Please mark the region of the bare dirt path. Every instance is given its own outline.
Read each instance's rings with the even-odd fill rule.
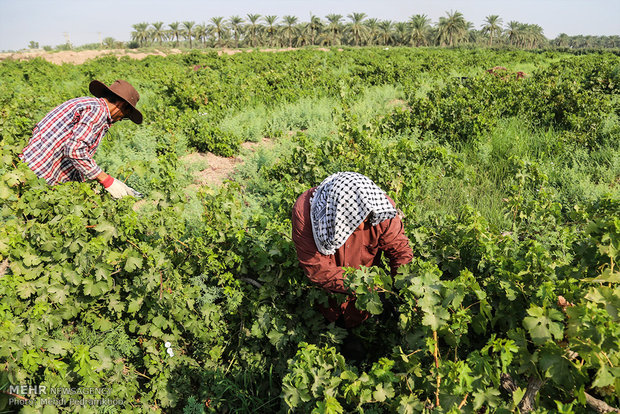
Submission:
[[[212,187],[221,185],[223,181],[231,178],[237,167],[243,163],[245,157],[260,148],[268,148],[274,145],[274,141],[269,138],[264,138],[259,142],[246,142],[241,144],[242,150],[246,155],[245,156],[223,157],[208,153],[195,152],[181,157],[181,161],[190,168],[198,164],[200,169],[192,173],[194,177],[194,185],[201,186],[207,185]]]
[[[20,60],[27,60],[39,57],[49,62],[56,64],[61,64],[65,63],[74,64],[81,64],[89,60],[104,56],[113,56],[120,57],[127,56],[136,59],[144,59],[145,57],[154,55],[159,56],[182,53],[177,49],[172,49],[165,52],[156,50],[152,52],[142,52],[130,50],[116,49],[108,50],[95,50],[67,51],[49,52],[41,50],[37,50],[11,53],[12,52],[0,53],[0,61],[5,59]]]
[[[62,64],[66,63],[73,64],[82,64],[89,60],[104,56],[113,56],[120,57],[127,56],[134,59],[143,59],[149,56],[165,56],[184,52],[178,49],[168,49],[164,51],[157,50],[146,52],[134,50],[119,49],[97,50],[65,51],[54,51],[50,52],[39,49],[26,51],[0,53],[0,61],[8,59],[15,60],[27,60],[39,57],[49,62],[56,64]],[[218,55],[231,55],[244,52],[247,53],[253,52],[254,49],[245,49],[245,50],[225,48],[217,51]],[[270,49],[259,49],[260,52],[284,52],[294,50],[298,48],[292,48]],[[317,50],[328,52],[331,50],[324,48],[315,49]]]

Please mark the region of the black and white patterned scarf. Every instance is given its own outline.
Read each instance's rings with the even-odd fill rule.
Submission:
[[[353,172],[339,172],[328,177],[317,187],[310,201],[311,205],[310,213],[314,240],[319,252],[325,255],[333,255],[339,247],[341,247],[355,230],[369,215],[373,226],[378,224],[397,215],[397,211],[388,199],[384,191],[379,188],[374,182],[364,175]]]

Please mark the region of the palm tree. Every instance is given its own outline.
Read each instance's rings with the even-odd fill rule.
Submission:
[[[467,33],[467,24],[461,12],[456,11],[447,12],[447,17],[441,17],[439,21],[439,31],[440,43],[445,43],[446,38],[448,42],[448,46],[452,46],[463,38],[464,38]]]
[[[323,25],[323,24],[318,16],[312,15],[311,14],[310,20],[306,28],[309,31],[310,35],[310,41],[311,45],[315,45],[316,44],[316,40],[318,37],[322,29]]]
[[[175,40],[175,47],[178,46],[178,42],[180,33],[179,27],[180,23],[178,22],[174,22],[169,24],[170,31],[170,39],[174,38]]]
[[[232,29],[234,35],[235,43],[235,48],[239,47],[239,42],[240,36],[242,32],[242,28],[241,24],[243,23],[243,19],[241,17],[237,16],[232,16],[229,21],[230,28]]]
[[[524,37],[524,46],[525,46],[531,49],[539,46],[546,41],[546,39],[543,34],[543,30],[541,26],[534,24],[526,24],[523,29]]]
[[[227,25],[225,25],[223,30],[221,34],[221,43],[222,47],[227,47],[233,44],[233,40],[232,35]],[[207,28],[211,31],[211,35],[213,36],[212,29],[213,31],[213,27],[212,27]]]
[[[189,40],[189,47],[191,50],[192,46],[192,39],[193,35],[192,30],[196,22],[192,21],[186,21],[182,23],[185,30],[183,34],[184,37]]]
[[[348,28],[352,36],[355,46],[360,46],[361,43],[368,38],[368,31],[367,27],[363,25],[363,20],[367,17],[365,13],[353,13],[346,16],[352,20]]]
[[[300,47],[307,46],[311,44],[311,32],[309,28],[309,23],[299,23],[295,28],[297,35],[294,43],[295,47]]]
[[[585,46],[586,42],[584,37],[582,36],[584,35],[579,35],[571,37],[571,47],[576,48],[581,48]]]
[[[554,40],[554,44],[559,47],[568,47],[569,45],[569,36],[565,33],[560,33],[556,39]]]
[[[369,45],[373,45],[377,43],[379,29],[378,25],[379,23],[378,19],[374,18],[368,18],[364,23],[365,25],[368,29],[368,34],[369,32],[367,43]]]
[[[516,21],[510,21],[507,26],[505,31],[508,36],[509,41],[511,46],[513,45],[517,45],[520,40],[521,34],[521,23],[520,23]]]
[[[269,38],[269,44],[272,48],[274,45],[275,39],[275,35],[277,31],[277,26],[275,26],[275,23],[278,18],[277,16],[273,15],[269,15],[264,17],[264,20],[267,25],[266,32],[267,30],[267,35]]]
[[[147,29],[149,25],[148,23],[138,23],[131,26],[135,29],[131,34],[132,40],[137,41],[140,46],[144,46],[144,45],[148,39],[149,34]]]
[[[195,37],[198,41],[202,43],[203,47],[206,45],[206,40],[208,36],[208,30],[207,26],[203,23],[195,26],[193,30],[193,33]]]
[[[166,36],[165,31],[163,28],[164,23],[162,22],[156,22],[151,24],[153,27],[150,32],[150,36],[153,41],[157,41],[161,46]]]
[[[501,29],[502,19],[497,15],[490,15],[485,18],[485,23],[482,28],[483,33],[488,33],[490,37],[489,45],[492,47],[493,43],[493,39],[494,35],[501,33]]]
[[[298,46],[304,46],[313,45],[314,35],[312,27],[309,22],[299,24],[300,30],[300,35],[298,39]]]
[[[222,17],[212,17],[210,20],[213,32],[217,35],[217,39],[216,43],[217,47],[222,47],[222,42],[223,32],[226,30],[223,22],[224,18]]]
[[[328,20],[327,30],[329,37],[328,36],[330,47],[341,43],[342,24],[341,23],[343,16],[339,14],[329,14],[326,16],[327,22]]]
[[[395,44],[402,46],[406,44],[407,43],[408,31],[408,26],[406,22],[396,22],[394,25],[394,40]]]
[[[380,34],[379,37],[383,45],[387,45],[392,44],[393,38],[394,40],[393,27],[394,25],[392,21],[388,20],[384,20],[379,23]]]
[[[292,49],[293,41],[293,36],[295,32],[295,26],[297,22],[298,18],[295,16],[287,15],[283,17],[285,24],[284,28],[283,33],[288,40],[288,47]]]
[[[476,30],[474,25],[472,22],[466,21],[465,28],[465,33],[463,39],[468,42],[472,44],[478,44],[481,38],[481,32]]]
[[[257,23],[261,16],[260,14],[248,14],[247,16],[249,23],[247,27],[250,38],[251,46],[256,48],[257,42],[257,37],[260,30],[260,25]]]
[[[421,45],[427,45],[428,38],[430,29],[430,19],[424,14],[416,14],[410,18],[409,24],[411,28],[410,37],[412,44],[414,43],[417,48]]]

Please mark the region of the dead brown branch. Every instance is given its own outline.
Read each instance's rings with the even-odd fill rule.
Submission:
[[[9,261],[7,257],[1,264],[0,262],[0,277],[4,276],[5,275],[9,265]]]
[[[436,365],[437,375],[435,398],[436,397],[435,407],[439,407],[440,405],[439,397],[441,378],[439,371],[439,357],[438,342],[438,338],[437,331],[433,331],[434,342],[435,344],[434,351],[435,367]]]
[[[535,400],[540,388],[544,385],[545,381],[538,378],[538,377],[533,376],[530,377],[526,391],[522,399],[519,404],[519,408],[522,413],[527,413],[531,411],[535,408]]]
[[[242,277],[238,279],[242,281],[243,281],[255,287],[260,289],[262,286],[263,285],[259,282],[253,279],[245,277]]]
[[[532,411],[534,408],[534,402],[537,394],[542,386],[544,385],[545,381],[544,381],[534,377],[530,378],[526,392],[523,398],[519,404],[519,408],[520,412],[524,413]],[[620,413],[620,409],[611,406],[587,393],[585,393],[586,401],[589,407],[597,413],[608,413],[612,412],[616,413]],[[508,373],[502,373],[500,379],[501,387],[511,394],[518,388],[513,379]],[[577,355],[575,352],[573,357]]]
[[[620,410],[609,405],[603,401],[599,400],[587,393],[585,393],[587,405],[598,413],[607,413],[611,412],[620,413]]]
[[[520,412],[525,413],[532,411],[535,407],[534,406],[536,396],[545,381],[535,377],[530,377],[527,388],[523,397],[519,403],[518,407]],[[518,388],[512,377],[507,373],[502,373],[500,376],[500,381],[501,387],[512,395]]]

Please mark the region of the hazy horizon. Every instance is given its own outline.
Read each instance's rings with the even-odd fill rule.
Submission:
[[[354,12],[362,12],[373,18],[396,21],[406,21],[414,14],[426,14],[434,24],[449,11],[458,11],[479,30],[488,15],[497,14],[502,18],[504,27],[511,20],[542,26],[546,38],[555,38],[558,34],[606,36],[620,34],[620,0],[529,0],[511,1],[489,0],[421,0],[414,2],[386,0],[380,2],[364,0],[343,0],[337,3],[320,0],[309,2],[298,0],[266,0],[259,3],[246,0],[222,1],[179,0],[174,2],[161,0],[94,0],[86,2],[82,0],[0,0],[0,51],[26,49],[31,41],[37,42],[40,47],[64,45],[68,39],[75,46],[99,42],[108,36],[120,41],[129,41],[133,24],[144,22],[151,23],[161,20],[166,25],[173,22],[193,21],[207,24],[210,18],[220,16],[226,18],[236,15],[245,18],[247,14],[276,15],[281,19],[285,15],[296,15],[301,22],[309,21],[310,15],[315,15],[324,20],[327,14],[336,13],[345,16]]]

